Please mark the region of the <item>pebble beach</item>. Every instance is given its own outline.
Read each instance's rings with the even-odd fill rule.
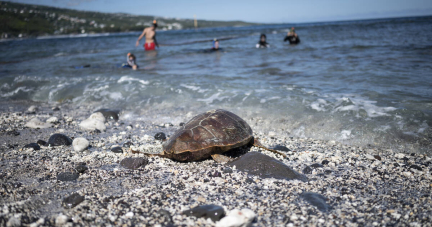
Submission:
[[[252,128],[255,136],[267,147],[277,147],[286,157],[255,147],[244,147],[237,150],[242,154],[237,160],[249,155],[249,163],[259,163],[254,171],[232,163],[218,163],[211,159],[195,162],[181,162],[159,157],[148,157],[140,152],[157,153],[162,151],[163,137],[169,138],[180,126],[175,122],[164,122],[164,116],[170,115],[183,123],[198,113],[175,111],[162,115],[148,110],[141,113],[144,118],[124,118],[124,113],[106,110],[104,114],[94,115],[95,107],[66,104],[57,105],[42,103],[17,102],[13,103],[2,103],[0,137],[0,226],[240,226],[431,226],[432,208],[431,190],[432,186],[432,159],[428,153],[405,153],[384,147],[367,146],[363,147],[336,142],[286,136],[278,131],[266,131],[261,118],[243,118]],[[84,127],[83,122],[97,118],[99,122],[90,130]],[[284,172],[280,173],[281,168],[293,173],[297,178],[292,179]],[[57,138],[50,139],[55,134]]]

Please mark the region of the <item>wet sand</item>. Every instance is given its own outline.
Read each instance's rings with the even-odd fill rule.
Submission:
[[[130,149],[156,153],[161,152],[161,141],[154,138],[155,133],[162,132],[169,136],[178,128],[178,124],[173,124],[149,110],[149,116],[126,120],[121,114],[119,121],[107,120],[105,132],[89,132],[81,129],[78,125],[94,111],[95,107],[78,107],[65,104],[57,107],[44,103],[30,103],[39,108],[33,112],[28,111],[29,103],[3,103],[0,115],[1,128],[0,135],[0,194],[0,226],[60,226],[64,225],[101,226],[214,226],[218,223],[209,219],[186,216],[181,213],[196,206],[213,204],[223,207],[226,213],[234,209],[250,209],[256,216],[250,226],[381,226],[385,225],[408,226],[431,226],[432,208],[431,192],[432,184],[431,167],[432,157],[422,154],[410,154],[396,153],[389,149],[373,147],[356,147],[331,141],[320,141],[307,138],[292,138],[276,133],[262,133],[263,124],[260,119],[245,119],[252,127],[256,136],[268,147],[284,146],[291,151],[285,151],[287,158],[252,146],[249,152],[260,152],[278,160],[307,177],[309,181],[275,179],[249,175],[234,167],[208,160],[198,162],[184,163],[157,157],[148,158],[142,154],[133,154]],[[83,152],[74,151],[73,146],[40,146],[40,150],[22,147],[40,140],[47,141],[53,133],[61,133],[73,139],[84,136],[92,146]],[[49,118],[57,116],[58,122],[46,129],[31,129],[23,126],[35,117],[44,122]],[[130,157],[149,161],[136,169],[129,169],[122,166],[121,161]],[[313,192],[325,197],[325,209],[321,209],[319,201],[305,201],[305,192]],[[178,116],[174,109],[171,117],[186,122],[192,116]],[[115,153],[110,150],[118,145],[124,153]]]

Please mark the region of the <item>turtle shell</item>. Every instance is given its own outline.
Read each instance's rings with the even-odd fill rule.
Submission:
[[[220,154],[225,152],[234,148],[240,147],[253,142],[253,132],[251,128],[243,119],[231,112],[219,109],[197,115],[179,129],[174,134],[167,142],[163,144],[163,151],[162,156],[180,161],[195,161],[205,159],[214,154]]]

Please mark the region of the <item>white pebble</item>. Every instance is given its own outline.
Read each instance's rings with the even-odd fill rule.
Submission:
[[[104,122],[106,121],[106,118],[104,117],[102,113],[98,112],[91,114],[89,118],[90,119],[94,119]]]
[[[35,118],[31,119],[28,123],[27,122],[25,126],[29,128],[40,128],[40,129],[44,128],[48,128],[52,126],[52,124],[50,123],[46,123],[41,121],[37,118]]]
[[[396,158],[401,159],[405,157],[405,155],[403,153],[399,153],[395,155]]]
[[[86,130],[93,131],[97,129],[101,131],[105,131],[106,129],[106,127],[104,123],[105,119],[102,114],[103,113],[98,112],[97,113],[93,113],[88,119],[84,120],[79,124],[82,129]]]
[[[57,123],[59,121],[57,117],[51,117],[47,119],[46,122],[49,123]]]
[[[124,215],[128,218],[132,218],[134,215],[134,213],[133,212],[129,212]]]
[[[72,144],[75,151],[80,152],[84,151],[89,146],[89,142],[86,138],[80,137],[74,139]]]
[[[375,159],[372,155],[368,154],[365,156],[365,157],[370,160],[375,160]]]
[[[220,220],[216,225],[216,227],[245,227],[250,225],[254,219],[256,215],[255,214],[252,210],[248,209],[243,209],[241,210],[235,209],[231,211],[230,211],[227,216]]]
[[[61,226],[67,223],[67,221],[68,217],[66,215],[60,214],[60,215],[56,217],[55,221],[56,225]]]
[[[30,112],[35,112],[39,109],[35,106],[33,105],[29,107],[28,110]]]

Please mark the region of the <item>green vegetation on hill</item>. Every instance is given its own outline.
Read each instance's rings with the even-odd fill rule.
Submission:
[[[150,26],[154,19],[158,20],[159,29],[167,30],[176,29],[186,29],[195,27],[193,19],[179,19],[150,16],[140,16],[121,13],[104,13],[85,11],[81,11],[51,7],[16,3],[0,1],[0,32],[1,38],[28,37],[33,37],[47,35],[76,34],[87,33],[122,32],[138,31],[142,31],[145,27]],[[199,27],[210,27],[243,26],[252,25],[254,24],[240,21],[214,21],[198,20]]]

